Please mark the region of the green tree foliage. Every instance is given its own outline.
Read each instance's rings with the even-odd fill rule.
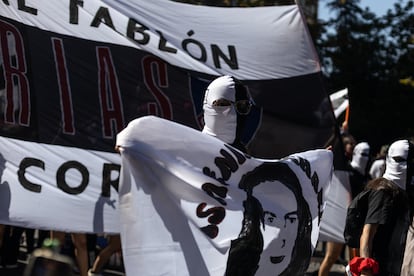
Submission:
[[[319,34],[314,39],[323,67],[324,76],[328,92],[334,92],[347,86],[349,92],[350,108],[349,131],[360,140],[367,140],[376,150],[381,144],[388,143],[397,138],[414,135],[414,87],[409,77],[414,75],[414,50],[410,45],[413,41],[414,28],[413,1],[399,1],[383,16],[377,16],[367,8],[361,8],[359,0],[330,0],[327,4],[334,14],[332,18],[326,22],[320,22],[313,34]]]

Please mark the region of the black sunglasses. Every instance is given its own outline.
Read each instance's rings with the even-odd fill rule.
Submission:
[[[252,102],[249,100],[241,100],[234,102],[231,101],[226,99],[219,99],[213,102],[213,106],[229,106],[233,104],[235,107],[236,112],[242,115],[246,115],[249,114],[252,106]]]

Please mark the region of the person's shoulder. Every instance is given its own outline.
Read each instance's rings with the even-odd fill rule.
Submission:
[[[398,189],[395,184],[391,181],[387,179],[382,177],[380,177],[369,180],[366,186],[366,189],[371,191],[372,197],[376,197],[378,196],[382,197],[387,196],[394,196],[398,191],[397,192]]]
[[[372,162],[371,167],[379,166],[383,166],[381,165],[385,164],[385,159],[384,159],[380,158],[382,159],[377,159]]]

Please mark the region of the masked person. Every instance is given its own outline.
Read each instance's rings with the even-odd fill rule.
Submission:
[[[350,261],[349,265],[352,275],[370,276],[373,275],[387,276],[394,275],[400,275],[406,239],[405,238],[410,223],[409,208],[409,202],[406,190],[407,184],[411,183],[412,174],[411,171],[412,167],[413,145],[407,140],[399,140],[390,145],[386,160],[386,169],[383,177],[377,178],[372,180],[367,184],[366,188],[369,192],[367,203],[367,210],[362,231],[360,238],[360,257],[355,257]]]
[[[245,129],[248,114],[250,113],[252,106],[252,100],[246,87],[241,82],[230,76],[225,75],[217,78],[211,82],[206,91],[203,104],[204,116],[204,122],[205,124],[202,132],[215,137],[223,141],[244,152],[246,152],[246,146],[242,139],[242,136]]]
[[[366,142],[359,142],[355,147],[353,151],[353,155],[352,160],[350,164],[351,168],[349,177],[351,186],[352,198],[353,198],[363,190],[369,179],[368,171],[367,170],[370,157],[370,145]]]
[[[355,198],[359,193],[363,191],[368,181],[371,179],[368,172],[368,164],[370,160],[370,145],[366,142],[361,142],[356,144],[353,151],[352,160],[350,163],[349,179],[351,187],[351,192],[352,198]],[[354,248],[348,247],[349,251],[349,255],[351,259],[356,256],[360,256],[359,255],[358,249]]]
[[[212,81],[206,90],[203,104],[205,125],[202,132],[215,137],[246,153],[246,146],[242,140],[242,135],[246,124],[247,116],[251,111],[252,101],[246,88],[238,81],[234,77],[228,76],[221,76]],[[263,238],[260,232],[261,219],[263,212],[261,205],[255,197],[248,195],[246,199],[243,203],[244,211],[243,226],[238,238],[232,241],[225,275],[254,275],[257,269],[263,247]],[[243,265],[239,265],[242,261]]]

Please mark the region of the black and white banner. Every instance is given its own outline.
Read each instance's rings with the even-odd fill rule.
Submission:
[[[323,146],[333,134],[334,117],[329,99],[323,88],[318,59],[299,9],[296,5],[248,8],[209,7],[179,3],[167,0],[137,1],[60,0],[51,2],[45,0],[9,1],[0,4],[1,67],[0,96],[0,135],[37,142],[113,152],[115,137],[131,120],[147,115],[154,115],[198,129],[202,128],[202,101],[205,89],[211,80],[222,74],[234,75],[247,85],[256,104],[249,121],[250,131],[243,137],[255,156],[271,158],[285,156],[290,153]]]
[[[307,268],[318,237],[319,227],[333,168],[333,153],[327,150],[315,150],[294,154],[280,160],[268,160],[253,158],[231,147],[217,139],[185,126],[156,117],[148,116],[133,121],[118,136],[117,143],[121,148],[122,164],[120,190],[121,236],[127,275],[225,275],[240,275],[240,271],[249,275],[254,271],[258,275],[303,275]]]
[[[118,188],[120,168],[120,159],[119,154],[95,151],[52,145],[41,144],[8,138],[0,137],[0,172],[1,176],[0,189],[0,221],[38,229],[53,229],[70,232],[119,233],[118,197]]]
[[[118,211],[116,169],[121,166],[119,157],[114,151],[116,136],[130,121],[143,116],[154,115],[198,130],[202,129],[202,101],[206,86],[217,76],[225,74],[236,76],[247,86],[256,104],[252,109],[247,123],[249,127],[243,138],[254,157],[270,159],[281,158],[295,152],[324,147],[334,135],[335,119],[330,101],[323,88],[318,59],[298,5],[246,8],[209,7],[166,0],[120,0],[116,1],[92,0],[27,0],[23,1],[0,1],[0,135],[4,141],[1,147],[5,165],[0,186],[11,193],[1,193],[0,223],[81,232],[118,231],[114,219]],[[57,211],[52,217],[45,209]],[[16,149],[16,157],[11,153],[10,149]],[[39,213],[32,207],[37,203]]]

